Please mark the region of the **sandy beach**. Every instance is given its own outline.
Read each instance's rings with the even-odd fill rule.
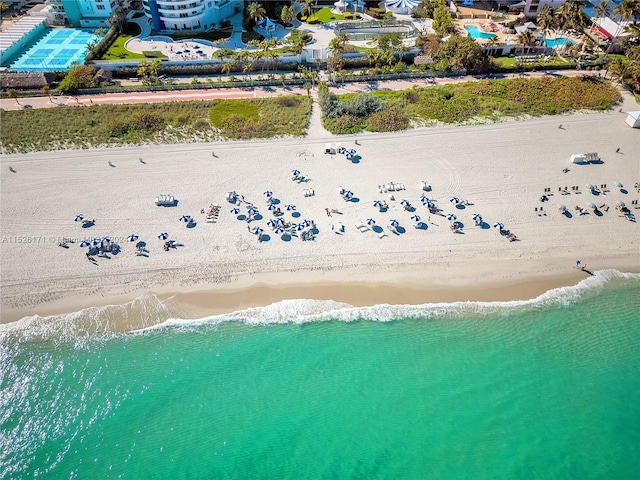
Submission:
[[[625,115],[616,109],[609,112],[532,119],[488,125],[423,128],[399,133],[336,137],[320,133],[304,138],[47,152],[2,156],[1,163],[1,322],[6,323],[28,316],[74,312],[84,307],[123,303],[149,292],[175,303],[192,318],[295,298],[330,299],[358,306],[386,303],[417,303],[466,300],[503,300],[532,298],[551,288],[576,283],[589,274],[574,268],[577,258],[586,263],[588,272],[609,268],[640,273],[639,225],[619,216],[615,203],[622,200],[636,215],[635,202],[640,196],[633,184],[640,181],[640,133],[624,124]],[[267,207],[264,191],[272,191],[287,223],[313,219],[317,232],[313,241],[275,234],[266,222],[274,217]],[[108,236],[122,247],[120,254],[88,260],[79,242]],[[419,200],[423,194],[434,199],[444,215],[453,213],[464,228],[454,234],[446,217],[429,213]],[[357,151],[360,158],[350,162],[343,155],[324,155],[324,144],[338,142]],[[571,153],[599,152],[602,164],[570,165]],[[153,201],[159,194],[171,194],[179,201],[176,207],[157,207]],[[147,244],[148,255],[136,256],[135,244],[125,238],[133,232]],[[361,232],[355,227],[371,217],[386,235],[382,238],[372,229]],[[163,231],[182,246],[165,251],[157,235]],[[244,197],[236,215],[225,197],[230,190]],[[406,190],[380,194],[378,186],[391,182],[404,184]],[[213,203],[222,206],[215,223],[207,223],[205,213]],[[519,239],[511,242],[491,225],[499,221]],[[260,212],[250,224],[243,220],[248,201]],[[73,219],[78,213],[95,220],[95,225],[85,229]],[[575,208],[592,202],[601,208],[581,216]],[[181,215],[191,215],[197,224],[191,228],[178,221]],[[490,228],[477,227],[471,217],[478,212]],[[341,187],[353,191],[354,200],[346,202],[339,193]],[[427,229],[416,229],[410,216],[419,214]],[[261,227],[267,236],[261,242],[248,228]],[[292,181],[292,169],[298,169],[308,182]],[[389,203],[385,213],[372,205],[376,199]],[[608,185],[596,196],[585,185]],[[472,204],[456,206],[448,200],[453,196]],[[627,96],[622,111],[638,108]],[[400,202],[408,199],[416,211],[405,211]],[[557,204],[565,204],[572,218],[559,213]],[[394,218],[400,226],[395,233],[387,227]],[[58,245],[63,238],[75,240],[64,249]],[[421,181],[429,182],[433,190],[422,192]],[[314,196],[304,196],[304,189],[313,189]],[[324,208],[340,212],[328,216]]]

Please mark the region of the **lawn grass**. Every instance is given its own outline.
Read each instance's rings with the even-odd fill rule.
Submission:
[[[124,44],[130,39],[140,34],[141,30],[137,24],[131,23],[123,33],[117,37],[113,43],[107,51],[100,59],[105,60],[139,59],[148,58],[143,54],[131,52],[125,49]]]
[[[343,15],[333,13],[330,8],[326,7],[319,10],[315,11],[312,17],[315,17],[319,21],[324,24],[329,23],[333,21],[342,20],[344,19]]]
[[[575,62],[565,60],[559,57],[551,57],[548,62],[541,61],[539,62],[528,62],[522,65],[529,68],[533,66],[545,68],[564,67],[571,65],[575,65]],[[499,68],[507,70],[514,70],[518,68],[516,64],[517,58],[515,57],[498,57],[493,59]]]
[[[263,138],[288,135],[303,135],[310,113],[310,101],[307,97],[297,96],[259,99],[176,102],[124,105],[96,105],[89,107],[61,107],[3,112],[0,134],[0,151],[8,153],[51,150],[67,148],[89,148],[101,145],[115,146],[128,144],[155,143],[178,143],[202,140],[212,140],[220,137],[239,138]],[[153,129],[125,128],[146,115],[155,120]],[[225,119],[233,121],[225,127]],[[242,129],[243,122],[247,128]]]
[[[422,124],[436,121],[444,123],[461,123],[480,118],[495,120],[506,117],[552,115],[578,110],[607,110],[620,100],[620,93],[607,81],[597,77],[545,77],[502,80],[487,80],[442,86],[418,88],[402,91],[377,91],[372,93],[383,102],[387,113],[378,115],[374,118],[344,115],[336,118],[323,118],[324,127],[334,134],[356,133],[364,130],[383,131],[405,128],[410,120]],[[346,94],[338,97],[342,103],[358,94]]]

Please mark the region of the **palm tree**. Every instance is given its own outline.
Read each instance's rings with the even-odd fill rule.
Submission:
[[[53,103],[51,97],[51,87],[48,85],[44,85],[41,90],[44,92],[42,93],[46,93],[49,99],[49,103]]]
[[[548,35],[549,31],[554,31],[557,24],[555,9],[548,4],[546,4],[538,15],[536,20],[539,28],[541,29],[543,38],[542,37],[543,43]]]
[[[624,32],[627,33],[628,37],[631,42],[635,42],[640,40],[640,24],[637,20],[632,23],[628,24],[625,28]]]
[[[20,105],[18,98],[19,98],[19,92],[15,89],[9,89],[8,92],[9,97],[15,100],[17,105]]]
[[[314,0],[304,0],[301,5],[301,13],[302,15],[306,15],[307,17],[311,16],[313,12]]]
[[[247,16],[256,24],[265,17],[266,11],[262,5],[255,2],[251,2],[247,7]]]
[[[235,63],[228,61],[222,65],[222,69],[221,70],[223,74],[229,75]]]
[[[606,52],[605,55],[608,54],[616,43],[617,38],[622,31],[621,24],[622,22],[626,22],[640,15],[640,6],[637,0],[623,0],[620,4],[613,9],[613,14],[619,21],[616,31]]]
[[[332,52],[339,54],[343,54],[349,39],[348,35],[345,33],[341,33],[332,38],[328,47]]]
[[[535,45],[536,39],[534,35],[529,29],[523,31],[517,35],[517,43],[522,46],[522,54],[524,54],[525,48]]]

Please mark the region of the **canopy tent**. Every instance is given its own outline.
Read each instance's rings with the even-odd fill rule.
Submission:
[[[414,12],[420,2],[417,0],[385,0],[385,6],[387,10],[397,14],[410,14]]]
[[[261,28],[267,28],[265,29],[274,28],[277,24],[267,17],[266,17],[259,22],[258,22],[257,26]]]
[[[633,128],[640,128],[640,111],[630,111],[632,112],[628,112],[626,123]]]

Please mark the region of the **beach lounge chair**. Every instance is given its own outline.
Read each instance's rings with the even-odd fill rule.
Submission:
[[[155,204],[158,206],[163,206],[174,205],[175,203],[175,199],[173,196],[166,194],[162,194],[155,198]]]
[[[355,225],[358,230],[363,233],[368,231],[370,230],[368,226],[364,223],[363,222],[359,222]]]
[[[431,191],[431,185],[424,181],[422,181],[420,187],[421,185],[421,190],[426,191]]]

